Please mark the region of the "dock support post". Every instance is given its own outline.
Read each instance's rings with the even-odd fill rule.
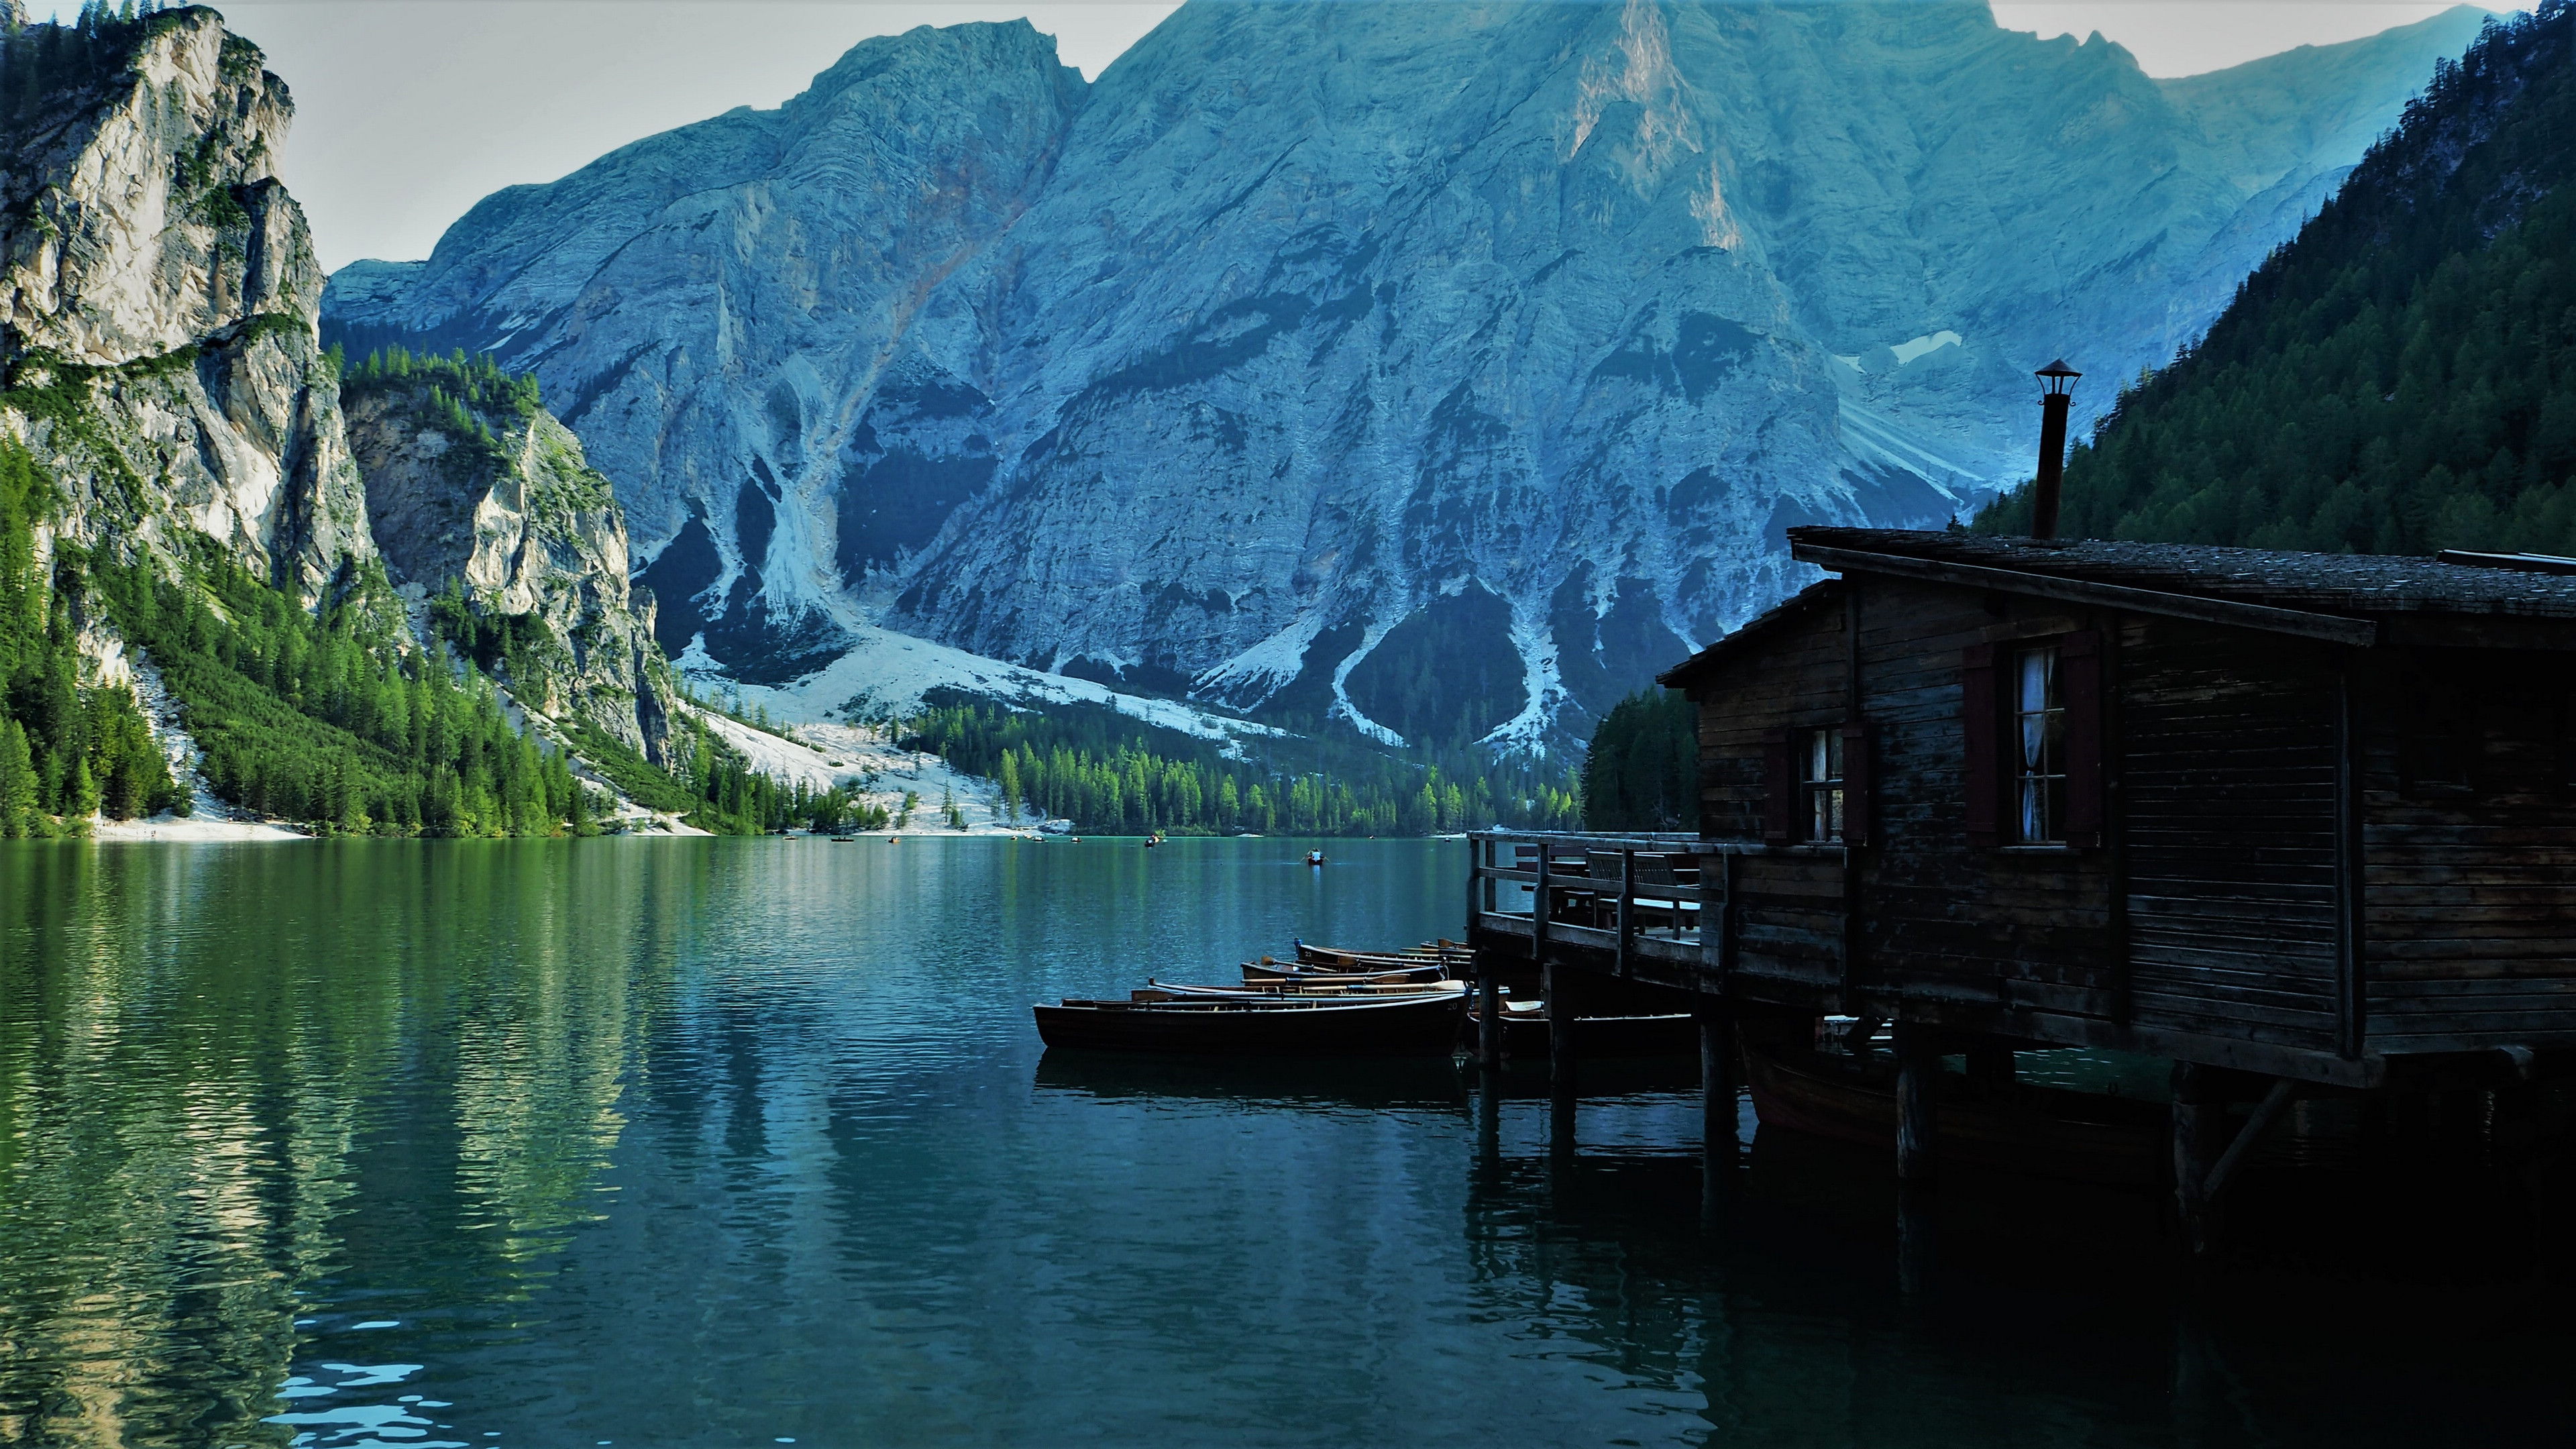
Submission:
[[[1737,1153],[1737,1084],[1735,1073],[1732,1008],[1723,998],[1702,997],[1694,1005],[1693,1014],[1697,1022],[1702,1080],[1704,1147],[1712,1167],[1732,1167]]]
[[[2172,1079],[2173,1162],[2177,1216],[2186,1245],[2194,1256],[2206,1256],[2214,1242],[2211,1204],[2204,1191],[2219,1127],[2223,1124],[2223,1104],[2212,1083],[2209,1070],[2195,1063],[2175,1062]]]
[[[1937,1237],[1934,1194],[1928,1184],[1900,1182],[1897,1193],[1898,1203],[1897,1265],[1900,1294],[1914,1298],[1929,1293],[1934,1285]]]
[[[1577,1090],[1576,1020],[1580,1005],[1572,982],[1572,969],[1551,960],[1544,965],[1544,987],[1550,1039],[1550,1074],[1554,1113],[1559,1134],[1571,1138]]]
[[[1480,1069],[1487,1073],[1497,1073],[1501,1070],[1502,1034],[1500,1016],[1498,974],[1494,962],[1480,956],[1479,965],[1477,1053]]]
[[[1901,1183],[1928,1184],[1934,1179],[1937,1161],[1937,1138],[1935,1118],[1941,1061],[1936,1040],[1928,1026],[1900,1021],[1895,1024],[1895,1047],[1898,1058],[1897,1111],[1897,1172]]]
[[[1694,1001],[1693,1012],[1698,1028],[1702,1080],[1703,1140],[1702,1231],[1715,1233],[1724,1227],[1735,1191],[1741,1152],[1737,1129],[1737,1092],[1732,1005],[1724,997],[1702,995]]]
[[[1991,1086],[2008,1087],[2015,1081],[2017,1069],[2015,1052],[2011,1046],[1988,1041],[1971,1046],[1966,1054],[1967,1074],[1970,1080]]]
[[[1497,1073],[1485,1077],[1476,1096],[1476,1136],[1479,1170],[1489,1184],[1498,1184],[1501,1176],[1501,1160],[1499,1126],[1500,1077]]]

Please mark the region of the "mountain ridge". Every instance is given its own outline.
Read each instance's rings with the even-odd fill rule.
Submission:
[[[1811,520],[1936,524],[2018,475],[2029,446],[2024,372],[2093,336],[2087,370],[2121,376],[2167,359],[2322,194],[2468,25],[2457,12],[2376,38],[2178,83],[2148,79],[2119,47],[2006,33],[1978,6],[1706,6],[1635,1],[1622,6],[1184,6],[1085,88],[1028,27],[924,29],[855,46],[812,97],[647,139],[546,188],[513,188],[469,212],[426,262],[344,268],[325,299],[332,336],[467,346],[536,372],[626,496],[668,650],[751,683],[784,684],[828,663],[863,629],[889,625],[1001,660],[1415,744],[1560,745],[1647,675],[1795,586],[1779,533]],[[671,201],[648,161],[704,151],[711,188]],[[807,149],[744,178],[791,116]],[[868,235],[816,266],[812,250],[832,227]]]

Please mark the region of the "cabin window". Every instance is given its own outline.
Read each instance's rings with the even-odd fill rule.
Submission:
[[[2017,779],[2014,839],[2019,844],[2065,844],[2067,791],[2066,704],[2057,646],[2018,650],[2014,659],[2013,692]]]
[[[2418,797],[2467,795],[2472,792],[2472,763],[2478,752],[2478,738],[2460,701],[2466,684],[2427,673],[2413,680],[2405,723],[2402,763],[2406,793]]]
[[[1804,806],[1804,840],[1814,843],[1841,842],[1845,829],[1845,732],[1838,728],[1819,728],[1803,731],[1801,771]]]
[[[1764,751],[1763,839],[1782,844],[1865,846],[1870,844],[1872,729],[1866,720],[1823,726],[1797,726],[1769,736]]]
[[[1973,845],[2089,849],[2101,846],[2105,822],[2106,662],[2101,635],[2081,630],[2040,641],[1971,645],[1961,657],[1964,815],[1967,836]]]

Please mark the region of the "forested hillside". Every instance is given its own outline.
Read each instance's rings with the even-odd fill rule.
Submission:
[[[1581,797],[1574,778],[1487,765],[1467,750],[1424,761],[1282,735],[1269,758],[1229,758],[1212,742],[1145,725],[1105,707],[1061,707],[1037,713],[952,696],[938,699],[906,728],[905,746],[941,755],[956,768],[998,780],[1005,808],[1020,804],[1100,833],[1418,835],[1506,825],[1550,829],[1572,828],[1580,821]]]
[[[1683,693],[1651,688],[1631,695],[1609,710],[1592,736],[1583,771],[1584,824],[1595,830],[1644,831],[1696,831],[1699,826],[1697,709]]]
[[[2138,380],[2067,466],[2062,532],[2074,536],[2384,553],[2426,553],[2448,546],[2576,553],[2576,187],[2576,10],[2553,0],[2528,15],[2492,24],[2459,63],[2442,63],[2397,130],[2373,149],[2323,211],[2251,276],[2205,338],[2163,371]],[[2026,531],[2027,491],[2002,499],[1978,518],[1981,531]]]
[[[128,688],[82,688],[72,603],[79,588],[79,561],[57,555],[54,587],[42,576],[33,551],[33,521],[54,502],[54,487],[24,448],[0,439],[0,838],[54,833],[57,817],[83,818],[98,812],[119,819],[187,806],[187,796],[174,783]]]

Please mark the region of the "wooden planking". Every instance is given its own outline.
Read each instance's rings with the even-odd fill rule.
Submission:
[[[2566,791],[2568,710],[2563,664],[2544,656],[2491,651],[2382,650],[2360,680],[2365,902],[2363,917],[2369,962],[2365,993],[2372,1046],[2386,1050],[2421,1049],[2482,1035],[2504,1042],[2569,1030],[2576,1021],[2576,803]],[[2455,742],[2469,775],[2464,789],[2429,787],[2408,776],[2409,743],[2432,719],[2427,702],[2454,706]]]
[[[1820,727],[1839,723],[1845,712],[1845,667],[1840,601],[1828,598],[1771,633],[1765,649],[1742,655],[1693,692],[1704,701],[1700,714],[1704,813],[1703,833],[1719,839],[1760,841],[1766,788],[1763,751],[1791,727]],[[1829,991],[1841,983],[1843,854],[1835,849],[1787,848],[1743,857],[1735,877],[1733,971],[1750,980],[1790,984],[1807,994]]]
[[[1841,642],[1841,608],[1828,589],[1806,604],[1803,617],[1787,620],[1771,632],[1765,647],[1742,654],[1719,668],[1708,683],[1694,690],[1694,698],[1723,698],[1723,707],[1701,709],[1703,833],[1715,839],[1760,840],[1765,789],[1762,749],[1792,726],[1820,726],[1838,721],[1843,713],[1844,660]]]
[[[2576,1033],[2576,994],[2563,989],[2563,984],[2517,980],[2448,980],[2390,984],[2374,992],[2373,1010],[2387,1015],[2374,1018],[2374,1044],[2385,1050],[2408,1038],[2485,1036],[2496,1045],[2525,1045],[2535,1037]]]
[[[2336,741],[2332,663],[2321,646],[2177,620],[2131,620],[2121,639],[2122,785],[2128,865],[2128,956],[2136,1021],[2145,1025],[2311,1047],[2330,1046],[2336,1018]]]
[[[2018,602],[1997,613],[1980,592],[1873,577],[1862,584],[1861,666],[1865,710],[1879,735],[1877,846],[1864,857],[1863,961],[1869,980],[1903,996],[1934,988],[1988,1001],[2042,999],[2071,1011],[2101,1011],[2109,1007],[2107,961],[2110,891],[2105,861],[2098,853],[1997,851],[1971,846],[1966,834],[1960,668],[1969,647],[2076,632],[2087,620],[2061,607]]]

